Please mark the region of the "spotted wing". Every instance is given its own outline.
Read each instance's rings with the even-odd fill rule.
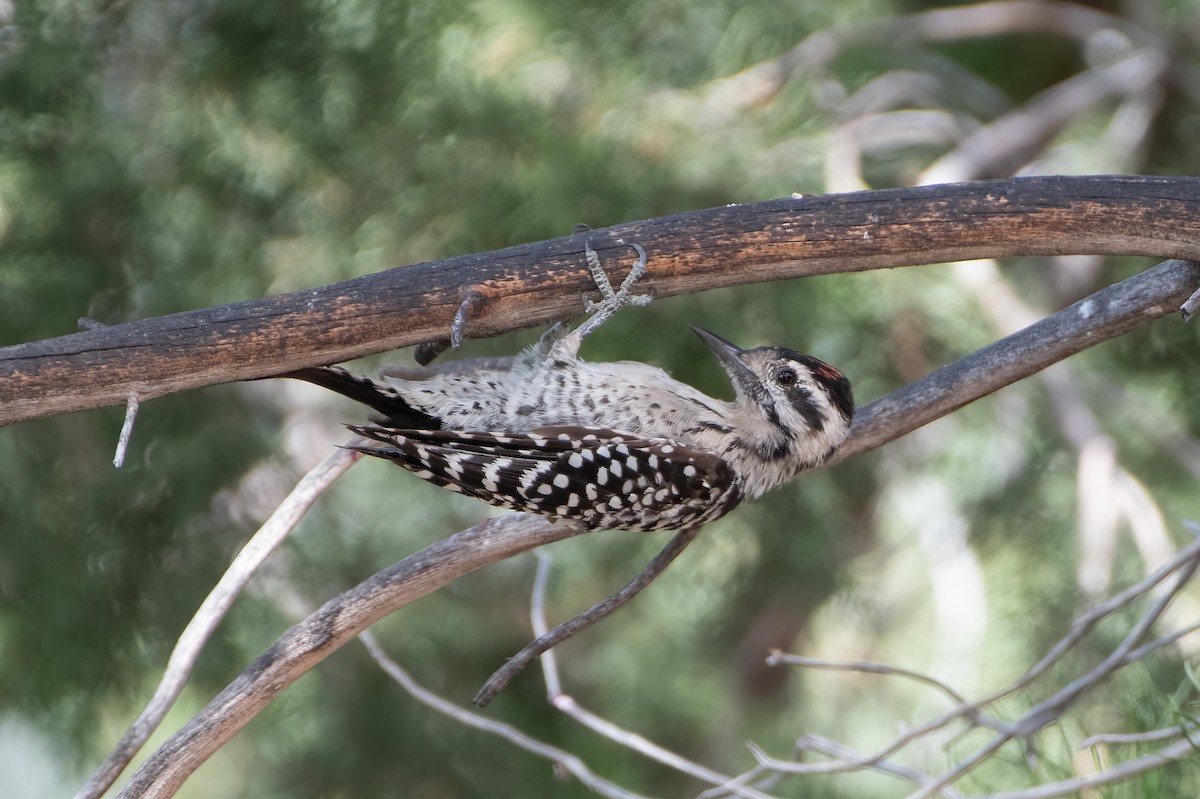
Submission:
[[[376,457],[392,460],[430,482],[499,506],[583,523],[596,528],[649,530],[674,529],[713,520],[732,509],[740,498],[733,472],[719,456],[662,439],[647,438],[605,429],[574,427],[541,427],[526,434],[400,429],[385,427],[351,427],[373,442],[352,448]]]

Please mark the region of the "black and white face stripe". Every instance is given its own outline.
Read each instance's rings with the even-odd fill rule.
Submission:
[[[784,349],[787,359],[801,365],[808,370],[817,386],[824,391],[830,404],[847,424],[852,421],[855,411],[855,405],[850,381],[840,370],[812,356]]]
[[[352,447],[366,454],[392,460],[428,482],[504,507],[558,518],[580,521],[594,528],[652,530],[674,529],[716,519],[736,506],[741,497],[733,471],[719,456],[662,439],[651,439],[605,429],[587,428],[538,428],[527,434],[487,433],[440,430],[405,430],[383,427],[354,427],[350,428],[377,443]]]
[[[765,369],[765,380],[775,381],[776,390],[782,392],[788,402],[803,418],[811,431],[822,432],[831,421],[827,409],[831,409],[841,417],[841,421],[847,424],[852,420],[854,413],[854,401],[849,381],[839,370],[812,356],[782,348],[759,348],[759,352],[769,365]],[[820,402],[814,395],[814,390],[823,394],[824,402]]]
[[[781,421],[780,412],[775,406],[780,394],[803,417],[810,430],[822,432],[829,421],[819,403],[814,402],[806,376],[826,395],[830,407],[848,424],[853,417],[854,403],[849,381],[839,370],[812,356],[781,347],[763,347],[746,350],[715,334],[693,326],[694,330],[709,347],[729,376],[739,397],[759,406],[766,417],[788,439],[793,438],[795,431]]]

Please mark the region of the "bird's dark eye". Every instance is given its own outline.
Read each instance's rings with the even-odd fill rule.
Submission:
[[[784,368],[777,371],[775,378],[777,383],[784,387],[791,387],[797,382],[798,376],[796,370],[789,368]]]

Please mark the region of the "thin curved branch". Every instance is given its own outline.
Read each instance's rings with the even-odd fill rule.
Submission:
[[[435,543],[397,563],[329,601],[304,620],[288,629],[277,641],[140,767],[119,797],[171,797],[190,774],[264,709],[282,690],[379,619],[467,573],[528,550],[578,534],[582,529],[553,523],[526,513],[494,518]]]
[[[158,728],[188,681],[201,651],[235,600],[269,556],[278,548],[320,496],[363,455],[349,448],[337,448],[332,451],[302,479],[244,546],[203,602],[177,640],[155,693],[110,754],[76,795],[76,799],[97,799],[104,794]],[[355,437],[346,443],[351,444],[362,440]]]
[[[810,657],[787,653],[777,648],[773,648],[768,651],[766,662],[767,666],[789,665],[807,669],[854,672],[903,677],[929,686],[941,693],[957,705],[967,705],[969,700],[956,690],[944,682],[924,673],[915,670],[880,662],[841,660]]]
[[[317,612],[288,630],[278,641],[141,767],[121,797],[170,797],[187,776],[263,709],[276,695],[336,649],[380,618],[463,574],[518,553],[580,532],[516,513],[490,521],[447,538],[398,563],[329,602]],[[850,439],[835,461],[870,450],[1074,353],[1171,313],[1200,285],[1200,266],[1172,260],[1130,278],[868,405],[860,411]]]
[[[872,20],[839,28],[818,30],[783,54],[708,85],[703,94],[703,117],[711,122],[735,118],[747,109],[771,102],[796,74],[820,71],[848,47],[860,45],[950,41],[1017,34],[1059,35],[1082,42],[1102,31],[1120,31],[1137,46],[1154,46],[1157,42],[1148,32],[1123,18],[1074,3],[1051,0],[997,0],[948,8],[940,8],[887,19]]]
[[[1196,754],[1197,746],[1191,739],[1176,742],[1157,751],[1091,774],[1025,789],[984,795],[979,799],[1052,799],[1056,797],[1078,796],[1090,788],[1115,785],[1150,770]]]
[[[596,775],[579,757],[567,751],[535,739],[513,727],[459,707],[424,688],[391,658],[386,653],[370,631],[364,631],[359,637],[373,659],[401,688],[418,701],[437,712],[469,727],[498,736],[526,751],[549,760],[573,776],[596,794],[613,799],[647,799]]]
[[[619,591],[569,620],[542,634],[523,648],[492,674],[474,697],[474,703],[481,708],[486,706],[505,685],[539,655],[616,611],[643,590],[667,568],[699,534],[701,527],[691,527],[678,532],[641,572]]]
[[[638,754],[696,779],[708,782],[729,794],[750,799],[775,799],[769,795],[737,783],[735,778],[714,771],[701,764],[693,762],[659,745],[639,734],[626,730],[586,709],[571,696],[563,692],[554,649],[550,647],[539,655],[547,691],[547,698],[552,706],[588,729]],[[532,593],[530,614],[534,633],[539,639],[548,632],[545,613],[545,590],[552,556],[545,550],[539,550],[534,553],[539,561]]]
[[[132,393],[143,401],[174,392],[236,380],[253,379],[450,337],[452,324],[468,299],[462,334],[477,338],[579,315],[583,296],[597,296],[583,253],[586,236],[609,269],[625,274],[631,261],[629,243],[637,242],[649,252],[649,271],[642,285],[659,297],[746,283],[987,257],[1076,254],[1130,255],[1200,260],[1200,178],[1091,176],[1026,178],[792,198],[678,214],[505,249],[398,268],[310,290],[98,328],[58,338],[0,348],[0,424],[126,402]]]

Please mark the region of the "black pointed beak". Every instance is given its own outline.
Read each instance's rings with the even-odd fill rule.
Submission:
[[[722,337],[692,324],[693,330],[709,348],[730,377],[739,396],[746,395],[755,395],[762,390],[757,377],[744,361],[745,350]]]

